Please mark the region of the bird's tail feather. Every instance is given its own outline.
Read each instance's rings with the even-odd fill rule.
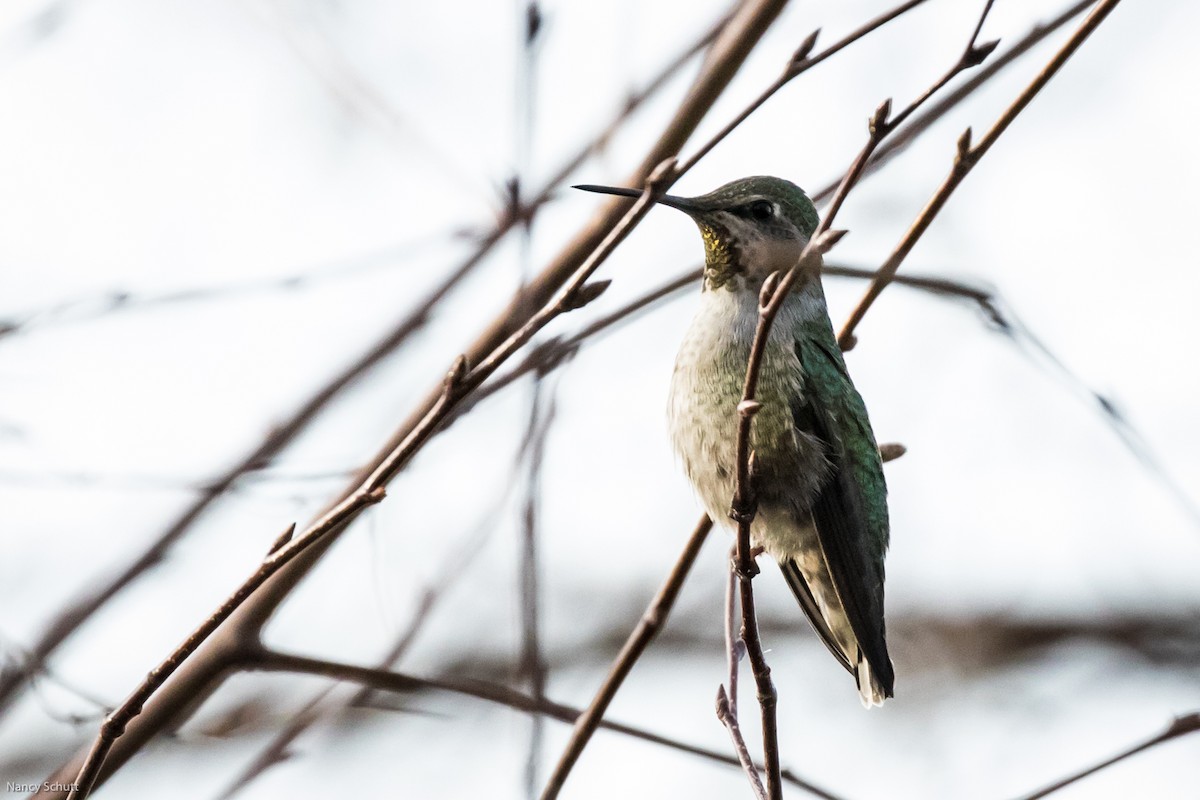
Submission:
[[[860,654],[855,675],[862,704],[866,709],[882,705],[886,697],[891,696],[876,678],[867,661]]]

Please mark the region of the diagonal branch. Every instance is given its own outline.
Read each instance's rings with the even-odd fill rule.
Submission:
[[[817,41],[820,30],[813,31],[801,44],[791,57],[778,78],[680,166],[680,174],[686,173],[711,151],[718,144],[776,93],[795,78],[885,25],[925,2],[925,0],[908,0],[869,21],[834,44],[815,55],[810,55]]]
[[[1200,712],[1193,712],[1178,717],[1161,733],[1114,756],[1023,797],[1019,800],[1038,800],[1125,759],[1163,743],[1196,732],[1200,732]]]
[[[370,690],[401,694],[428,691],[441,691],[479,699],[523,712],[540,714],[565,723],[575,722],[583,712],[573,707],[546,699],[538,699],[505,686],[478,680],[443,678],[423,678],[407,674],[264,650],[246,661],[243,665],[248,669],[289,672],[322,676],[337,680],[357,683]],[[604,720],[597,724],[601,728],[731,766],[739,766],[737,759],[718,751],[692,745],[630,725]],[[841,800],[837,796],[788,772],[785,779],[790,784],[824,800]]]
[[[961,73],[982,63],[998,47],[999,39],[980,45],[976,44],[979,34],[995,0],[987,0],[984,6],[971,37],[960,56],[953,66],[895,117],[890,117],[891,99],[885,100],[877,109],[870,121],[868,140],[841,182],[817,229],[817,234],[829,229],[848,194],[858,182],[879,145],[935,94]]]
[[[542,800],[552,800],[557,797],[572,769],[597,728],[602,724],[603,717],[609,705],[634,665],[664,624],[712,526],[712,521],[705,515],[697,524],[673,568],[626,641],[597,694],[587,708],[575,721],[571,737],[541,795]]]
[[[754,763],[740,728],[740,724],[736,715],[736,710],[731,707],[732,701],[722,684],[718,689],[716,704],[718,718],[728,730],[739,762],[750,783],[755,796],[759,800],[767,800],[767,792],[762,782],[759,767]]]
[[[1009,126],[1074,53],[1117,4],[1120,0],[1103,0],[1094,9],[1076,31],[1019,96],[1003,113],[977,144],[972,145],[970,127],[959,139],[957,152],[950,172],[891,254],[881,267],[877,276],[849,317],[839,335],[839,345],[848,350],[853,344],[854,330],[875,300],[892,280],[900,266],[958,186],[978,162],[990,149]]]

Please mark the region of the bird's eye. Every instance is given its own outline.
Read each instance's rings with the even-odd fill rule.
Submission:
[[[772,218],[774,211],[772,204],[768,201],[764,200],[757,200],[748,205],[747,209],[749,216],[758,221],[766,221]]]

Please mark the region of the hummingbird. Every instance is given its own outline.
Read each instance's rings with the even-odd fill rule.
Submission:
[[[764,351],[755,399],[762,405],[752,422],[750,443],[754,454],[751,482],[758,509],[751,524],[751,545],[773,557],[814,630],[841,665],[855,677],[862,704],[870,709],[893,695],[894,671],[887,651],[884,617],[884,561],[889,539],[889,520],[881,459],[864,403],[850,377],[831,325],[820,277],[797,283],[779,308]],[[727,525],[735,489],[738,413],[749,356],[759,316],[759,296],[766,278],[777,271],[781,276],[796,263],[820,221],[814,204],[798,186],[779,177],[759,176],[735,180],[707,194],[691,198],[663,195],[657,202],[688,214],[699,228],[706,252],[699,309],[678,351],[670,387],[667,416],[673,445],[709,516]],[[583,184],[577,189],[631,197],[641,196],[640,190]]]

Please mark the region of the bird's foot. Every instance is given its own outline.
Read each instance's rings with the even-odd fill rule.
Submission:
[[[728,513],[729,518],[739,525],[751,523],[757,514],[757,504],[752,501],[745,503],[739,503],[735,502],[731,507]]]
[[[746,580],[751,579],[762,571],[757,567],[756,558],[764,552],[764,548],[760,546],[755,546],[751,547],[744,569],[741,560],[738,556],[737,547],[735,543],[730,555],[731,559],[731,570],[739,579]]]

